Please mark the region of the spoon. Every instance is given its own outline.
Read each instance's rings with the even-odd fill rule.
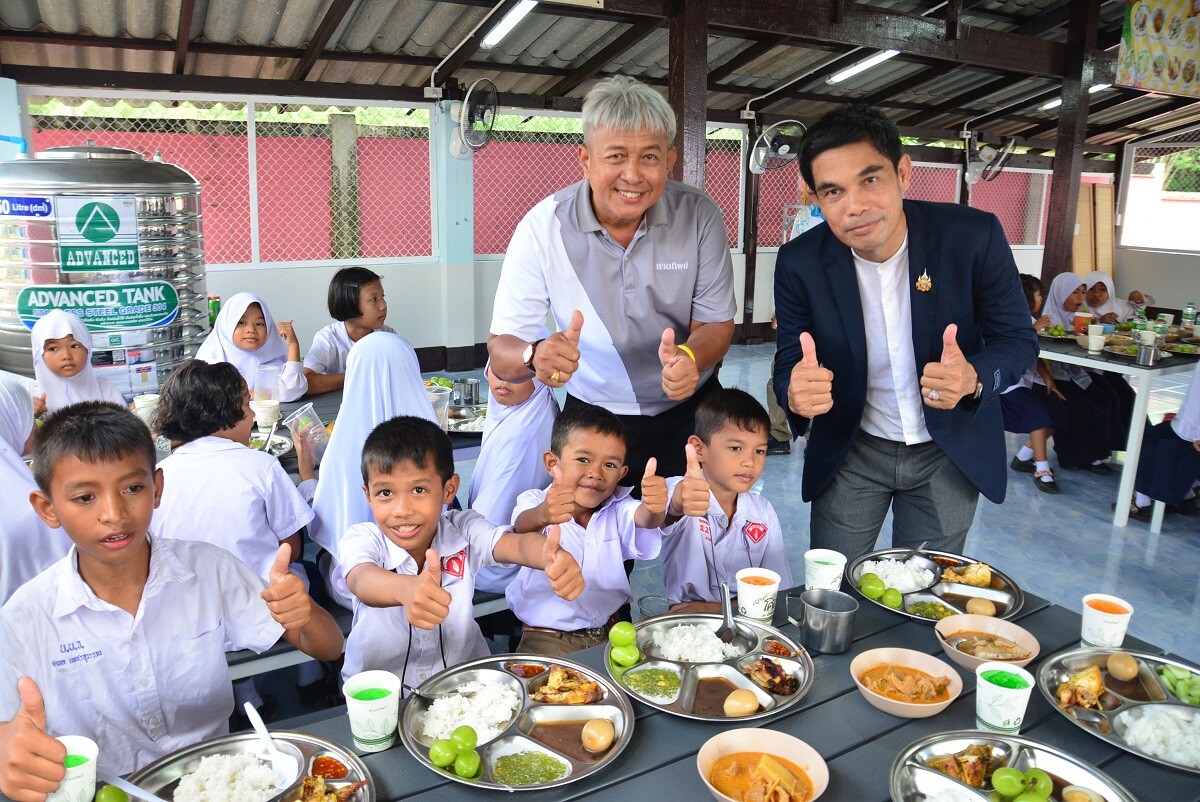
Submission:
[[[1072,706],[1069,713],[1077,720],[1086,723],[1094,725],[1100,734],[1107,735],[1112,733],[1112,726],[1107,716],[1101,712],[1078,706]]]
[[[97,770],[97,777],[102,782],[120,789],[130,796],[149,802],[166,802],[162,798],[127,781],[111,773],[101,770]]]
[[[270,450],[271,440],[277,429],[279,424],[277,419],[272,425],[263,445],[258,450],[266,452]]]
[[[244,706],[248,718],[253,728],[261,739],[265,755],[270,761],[277,783],[277,787],[281,790],[288,788],[300,777],[300,760],[293,754],[279,750],[279,746],[270,735],[259,713],[250,702],[246,702]],[[285,745],[299,754],[299,750],[289,744]]]
[[[402,683],[402,689],[408,693],[412,697],[416,697],[427,701],[431,703],[436,700],[433,697],[421,691],[418,689]]]
[[[722,594],[724,622],[716,632],[717,637],[725,644],[730,644],[734,642],[736,632],[734,623],[728,583],[721,582]]]
[[[927,540],[916,547],[910,550],[896,559],[900,562],[905,562],[920,552],[928,545],[929,541]]]

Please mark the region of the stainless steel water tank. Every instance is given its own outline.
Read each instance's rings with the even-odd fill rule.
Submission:
[[[34,158],[0,162],[0,369],[32,377],[30,330],[38,317],[57,307],[83,317],[92,334],[92,364],[128,396],[154,391],[179,362],[193,354],[209,329],[202,241],[199,182],[183,169],[126,149],[93,146],[90,142],[85,146],[45,149]]]

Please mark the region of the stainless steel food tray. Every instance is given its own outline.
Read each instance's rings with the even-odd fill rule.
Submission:
[[[1164,708],[1186,722],[1195,721],[1200,714],[1200,709],[1177,700],[1166,687],[1156,671],[1159,666],[1176,666],[1200,674],[1200,669],[1182,662],[1159,656],[1130,650],[1106,648],[1073,648],[1044,658],[1037,672],[1037,685],[1052,707],[1083,730],[1130,753],[1156,763],[1200,775],[1200,766],[1190,766],[1146,753],[1130,745],[1123,737],[1130,723],[1138,717],[1143,709],[1152,706]],[[1060,707],[1055,691],[1071,674],[1094,665],[1101,666],[1107,692],[1101,697],[1101,711]],[[1105,666],[1110,655],[1121,650],[1139,661],[1139,674],[1135,681],[1120,683],[1108,676]]]
[[[527,654],[503,654],[489,656],[454,666],[426,680],[405,702],[401,712],[399,734],[404,746],[423,765],[446,778],[472,786],[511,791],[536,790],[563,786],[604,769],[623,751],[630,741],[634,725],[634,711],[628,699],[609,679],[593,669],[571,660]],[[432,741],[420,736],[420,722],[433,699],[449,694],[465,683],[473,680],[488,684],[507,684],[519,693],[520,701],[516,714],[499,736],[478,745],[482,764],[482,774],[478,779],[468,780],[435,766],[429,759],[428,751]],[[595,763],[578,760],[532,738],[529,733],[537,723],[588,720],[605,717],[614,723],[615,735],[612,746]],[[554,782],[520,786],[510,786],[494,781],[493,762],[504,755],[524,751],[540,751],[560,760],[568,769],[566,776]],[[583,705],[538,703],[531,696],[545,683],[550,669],[554,664],[570,668],[599,683],[604,695],[599,702]],[[516,664],[545,666],[546,670],[532,677],[524,678],[508,670],[505,665]]]
[[[1054,747],[1023,736],[997,734],[975,730],[962,730],[937,734],[910,743],[898,756],[891,770],[890,791],[893,802],[920,802],[943,791],[952,790],[960,794],[972,794],[985,801],[992,788],[987,781],[981,789],[974,789],[928,766],[932,759],[960,753],[972,745],[993,746],[993,768],[1008,766],[1023,771],[1033,768],[1039,768],[1068,785],[1082,786],[1098,794],[1108,802],[1138,802],[1137,798],[1121,785],[1096,768]]]
[[[703,625],[715,631],[722,625],[722,617],[714,614],[677,614],[645,619],[635,625],[637,632],[636,644],[643,657],[642,661],[632,667],[622,668],[611,661],[611,643],[606,649],[605,660],[608,671],[626,693],[649,706],[680,717],[704,721],[743,722],[771,716],[792,706],[806,694],[813,682],[814,670],[812,659],[801,646],[775,627],[742,618],[735,618],[740,638],[744,639],[747,650],[744,655],[713,663],[700,663],[668,660],[661,657],[652,641],[653,634],[681,625]],[[739,688],[750,689],[759,700],[760,712],[733,719],[723,716],[692,713],[695,689],[701,679],[723,677]],[[760,687],[741,671],[742,666],[763,657],[777,659],[799,682],[797,691],[787,696],[773,694]],[[644,694],[627,685],[626,676],[647,668],[660,668],[679,674],[681,682],[679,691],[674,697],[655,697]],[[791,654],[787,657],[767,650],[768,641],[777,641]]]
[[[894,559],[908,552],[907,548],[889,548],[863,555],[847,564],[845,572],[846,581],[858,596],[883,608],[920,622],[935,623],[938,619],[918,615],[907,610],[910,604],[920,601],[937,601],[957,613],[966,613],[965,602],[960,602],[954,597],[973,598],[985,598],[1003,608],[996,617],[1007,619],[1014,617],[1024,605],[1024,594],[1015,581],[989,563],[992,573],[992,585],[986,588],[942,581],[939,569],[935,582],[931,587],[902,595],[902,603],[899,609],[888,607],[877,599],[868,599],[858,590],[858,582],[865,562],[873,560]],[[914,559],[924,558],[936,564],[941,569],[956,567],[975,562],[985,562],[968,557],[940,551],[922,550]]]

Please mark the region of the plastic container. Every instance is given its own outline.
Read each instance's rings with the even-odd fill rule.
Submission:
[[[425,387],[433,410],[435,420],[443,430],[448,430],[450,400],[452,391],[450,387],[437,385]]]
[[[1181,321],[1183,327],[1189,329],[1193,328],[1195,324],[1197,316],[1197,308],[1194,301],[1189,301],[1186,307],[1182,310]]]
[[[283,422],[291,434],[293,440],[303,437],[309,450],[313,457],[314,465],[319,464],[327,446],[329,437],[324,423],[314,409],[312,403],[306,403],[285,418]]]

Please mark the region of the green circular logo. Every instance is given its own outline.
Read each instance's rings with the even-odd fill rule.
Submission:
[[[95,243],[104,243],[114,238],[118,233],[120,225],[120,219],[116,210],[110,205],[99,202],[89,202],[80,208],[75,218],[75,224],[81,235],[88,240]]]

